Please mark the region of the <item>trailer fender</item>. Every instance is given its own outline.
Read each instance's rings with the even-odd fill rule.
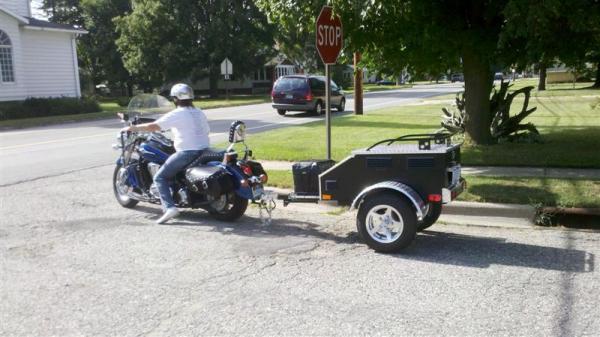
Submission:
[[[412,203],[416,211],[416,214],[419,221],[423,219],[426,208],[426,204],[418,193],[414,189],[407,185],[396,181],[385,181],[370,186],[362,190],[354,200],[351,205],[350,209],[357,209],[366,196],[367,196],[373,192],[383,191],[388,190],[401,193],[403,195]]]

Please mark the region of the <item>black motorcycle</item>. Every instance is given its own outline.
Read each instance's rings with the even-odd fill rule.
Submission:
[[[250,159],[252,152],[245,143],[245,124],[240,121],[232,122],[229,132],[230,145],[225,151],[206,150],[175,177],[175,183],[172,187],[173,197],[178,208],[201,208],[207,211],[216,219],[224,221],[233,221],[241,217],[246,211],[249,201],[258,204],[261,210],[266,210],[270,216],[274,203],[264,191],[263,184],[267,182],[268,177],[261,164]],[[118,137],[119,143],[112,147],[121,151],[113,175],[113,185],[115,197],[121,206],[133,209],[140,201],[160,204],[159,193],[153,181],[154,176],[170,155],[175,152],[172,141],[162,132],[121,132]],[[132,125],[152,122],[156,119],[141,116],[145,114],[166,112],[174,108],[173,104],[162,96],[144,94],[134,97],[130,102],[127,113],[118,114],[123,122]],[[243,150],[239,153],[234,150],[237,144],[242,144]]]

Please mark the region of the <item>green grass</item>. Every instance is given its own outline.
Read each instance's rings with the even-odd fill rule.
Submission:
[[[519,178],[474,176],[470,175],[466,177],[468,188],[458,199],[463,201],[509,203],[518,204],[527,204],[535,206],[586,207],[600,208],[600,181],[588,180],[539,178]],[[293,180],[291,171],[268,170],[269,179],[268,186],[283,188],[293,188]]]
[[[369,92],[384,91],[401,89],[406,88],[411,88],[413,84],[395,85],[387,85],[367,84],[363,84],[363,92]],[[344,89],[344,90],[347,94],[349,93],[353,93],[354,89],[352,86]]]
[[[115,117],[117,112],[126,111],[128,108],[119,106],[116,102],[109,101],[99,102],[102,112],[82,114],[72,115],[65,115],[44,117],[28,118],[13,120],[0,121],[0,129],[21,128],[40,126],[70,122],[75,122],[111,118]],[[200,99],[194,100],[195,105],[203,109],[209,109],[223,107],[237,106],[270,102],[270,96],[264,95],[254,95],[250,96],[233,96],[228,100],[224,98],[211,99],[213,98]]]
[[[246,96],[232,96],[228,99],[222,97],[220,98],[206,98],[196,99],[194,102],[195,105],[203,109],[209,109],[223,107],[239,106],[244,105],[257,104],[266,103],[271,101],[270,95],[248,95]]]
[[[585,89],[585,95],[571,97],[557,96],[536,97],[532,99],[529,106],[537,106],[538,110],[524,121],[534,123],[538,128],[544,140],[543,144],[508,143],[490,146],[474,146],[464,145],[462,149],[462,164],[469,165],[526,166],[600,168],[600,105],[593,105],[600,98],[600,90]],[[332,156],[336,161],[345,158],[352,150],[366,147],[380,140],[407,134],[432,132],[439,128],[441,109],[448,104],[430,104],[390,108],[371,112],[362,116],[348,115],[335,117],[332,121]],[[324,156],[326,151],[324,122],[313,123],[281,129],[253,135],[248,138],[248,142],[261,159],[293,161]],[[513,104],[513,111],[520,110],[523,98],[516,98]]]
[[[111,111],[104,111],[102,112],[72,115],[67,115],[44,117],[28,118],[13,120],[0,121],[0,129],[23,128],[50,125],[71,122],[76,122],[94,120],[112,118],[116,118],[115,112]]]

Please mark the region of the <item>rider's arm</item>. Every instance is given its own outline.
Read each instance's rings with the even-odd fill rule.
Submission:
[[[128,127],[127,127],[125,131],[138,132],[138,131],[151,132],[161,131],[161,128],[157,123],[153,122],[152,123],[148,123],[136,125],[132,125]]]

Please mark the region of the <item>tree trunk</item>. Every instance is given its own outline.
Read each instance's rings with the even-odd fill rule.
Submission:
[[[360,68],[361,52],[354,52],[354,107],[354,111],[356,115],[363,115],[363,100],[362,73],[362,69]]]
[[[467,135],[472,142],[476,144],[493,144],[494,140],[491,134],[490,128],[492,120],[492,116],[490,110],[490,94],[493,82],[493,76],[489,61],[483,57],[474,53],[470,50],[463,51],[463,68],[465,84],[465,99],[466,121],[465,125]]]
[[[209,94],[211,98],[216,98],[219,96],[218,87],[219,76],[219,71],[218,67],[211,67],[210,71],[209,80]]]
[[[600,88],[600,60],[596,65],[596,72],[595,81],[593,87],[596,88]]]
[[[541,61],[539,64],[539,78],[538,91],[542,91],[546,90],[546,72],[547,64],[545,61]]]

